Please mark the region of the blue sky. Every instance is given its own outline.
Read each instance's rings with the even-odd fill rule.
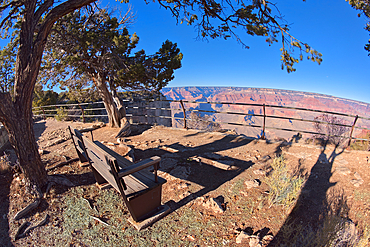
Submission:
[[[138,47],[146,50],[147,54],[156,52],[163,42],[167,39],[177,43],[184,56],[181,70],[175,71],[175,79],[167,85],[171,87],[184,86],[236,86],[285,89],[326,94],[370,103],[370,81],[369,76],[370,58],[363,47],[370,37],[368,32],[364,28],[366,21],[365,17],[357,17],[357,11],[352,9],[348,3],[343,0],[339,1],[329,0],[309,0],[305,2],[298,0],[276,1],[277,5],[291,26],[291,34],[323,54],[323,61],[321,65],[305,60],[298,64],[296,72],[288,74],[285,70],[281,70],[280,51],[281,44],[268,45],[264,38],[247,36],[240,33],[245,43],[250,46],[250,49],[245,49],[233,39],[225,40],[221,39],[205,41],[197,40],[197,33],[193,26],[189,26],[185,24],[177,24],[175,19],[170,12],[162,8],[156,3],[149,3],[147,6],[143,0],[130,2],[136,15],[136,21],[129,29],[131,33],[136,32],[140,38]],[[119,4],[114,1],[102,1],[101,5],[119,6],[123,10],[128,7],[124,4]]]
[[[304,2],[300,0],[277,0],[276,4],[291,26],[291,34],[323,54],[323,61],[321,65],[305,60],[298,64],[296,72],[288,74],[285,70],[281,70],[280,52],[281,44],[268,45],[264,38],[245,35],[241,32],[239,34],[250,49],[245,49],[233,39],[225,40],[221,39],[205,41],[197,40],[197,33],[194,27],[183,24],[177,24],[175,19],[170,12],[160,7],[158,3],[145,4],[144,0],[129,1],[136,16],[136,22],[129,27],[130,33],[136,32],[140,38],[138,48],[146,50],[147,54],[155,53],[166,39],[176,42],[184,56],[182,63],[182,68],[175,72],[175,79],[169,83],[169,87],[186,86],[235,86],[284,89],[326,94],[370,103],[370,81],[369,76],[370,58],[363,47],[370,37],[368,32],[364,28],[366,21],[365,17],[357,17],[357,11],[352,9],[345,0],[336,1],[332,0],[308,0]],[[99,5],[121,8],[123,13],[127,8],[127,4],[121,4],[113,0],[103,0]],[[0,42],[1,47],[5,42]]]

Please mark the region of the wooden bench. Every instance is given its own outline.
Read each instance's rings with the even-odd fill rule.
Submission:
[[[81,162],[88,162],[93,172],[95,179],[100,186],[108,183],[120,193],[132,217],[131,223],[139,230],[151,224],[159,219],[169,212],[169,206],[161,204],[162,185],[167,181],[156,174],[159,167],[160,157],[156,156],[144,160],[137,163],[133,163],[97,141],[91,141],[77,130],[69,127],[70,133],[76,150]],[[144,169],[152,166],[154,167],[154,174]]]

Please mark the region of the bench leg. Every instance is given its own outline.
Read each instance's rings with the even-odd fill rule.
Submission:
[[[100,174],[94,167],[90,166],[94,175],[95,179],[97,183],[97,186],[101,189],[103,189],[111,187],[110,185]]]
[[[154,212],[157,208],[161,206],[161,197],[162,185],[159,186],[133,199],[129,200],[128,204],[130,204],[132,210],[130,212],[132,216],[136,221],[140,221],[144,219],[150,215],[150,213]]]

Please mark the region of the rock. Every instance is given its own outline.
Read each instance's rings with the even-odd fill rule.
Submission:
[[[259,170],[254,170],[253,173],[257,175],[260,175],[265,176],[266,175],[266,171],[261,170],[263,169],[257,169]]]
[[[266,235],[263,237],[263,241],[270,242],[272,241],[274,237],[271,235]]]
[[[258,236],[254,236],[254,235],[250,237],[249,240],[249,246],[252,247],[262,247],[262,244],[259,239]]]
[[[215,198],[210,198],[210,199],[205,201],[203,204],[204,207],[211,210],[215,213],[223,213],[225,211],[222,206],[220,202]]]
[[[326,154],[325,153],[321,153],[319,156],[318,161],[323,164],[328,164],[329,162],[327,159]]]
[[[247,186],[247,190],[248,189],[254,188],[260,186],[260,181],[255,179],[253,180],[248,180],[243,183]]]
[[[350,174],[351,172],[349,168],[342,166],[335,168],[335,171],[334,172],[341,174],[339,175],[343,175],[345,176]]]
[[[236,243],[239,244],[244,243],[242,242],[247,243],[249,242],[250,235],[247,233],[243,231],[238,235],[238,237],[236,239]]]
[[[44,150],[40,149],[38,151],[40,155],[43,155],[44,154]]]
[[[115,138],[119,138],[128,136],[132,133],[131,132],[130,124],[126,121],[119,132],[115,137]]]
[[[354,175],[355,179],[352,179],[351,182],[355,187],[359,187],[362,183],[363,184],[364,181],[358,172],[355,172]]]
[[[354,175],[355,178],[359,180],[364,180],[362,178],[358,172],[355,172]]]
[[[356,179],[352,179],[351,182],[355,187],[359,187],[364,181],[362,180]]]
[[[264,155],[266,156],[263,156],[261,162],[265,162],[270,159],[272,158],[268,155]]]

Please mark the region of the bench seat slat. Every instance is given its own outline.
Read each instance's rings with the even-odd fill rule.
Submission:
[[[154,182],[154,174],[150,172],[145,170],[142,170],[130,175],[135,177],[140,181],[147,185],[145,186],[151,187],[156,186],[157,183]],[[117,160],[119,166],[123,168],[124,168],[133,164],[128,160],[116,153],[114,151],[97,141],[94,141],[94,145],[95,144],[102,149],[112,156]],[[158,177],[158,184],[162,184],[166,182],[166,180],[160,177]]]

